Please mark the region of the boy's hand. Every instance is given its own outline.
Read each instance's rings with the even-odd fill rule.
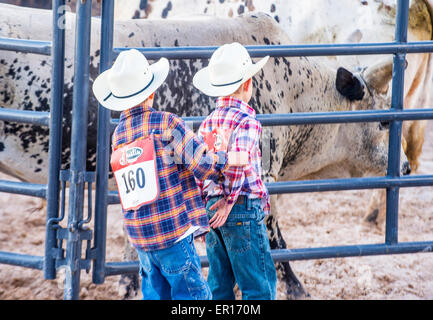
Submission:
[[[227,218],[231,211],[234,204],[227,204],[225,199],[223,198],[219,200],[208,209],[213,210],[217,210],[217,211],[213,217],[209,220],[210,226],[215,229],[216,228],[221,227],[226,222]]]
[[[244,151],[235,152],[231,151],[229,151],[228,154],[228,162],[229,166],[244,166],[248,164],[249,162],[249,156],[248,152]]]

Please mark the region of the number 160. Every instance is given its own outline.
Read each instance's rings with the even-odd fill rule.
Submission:
[[[126,193],[128,193],[135,190],[136,185],[140,188],[144,188],[145,184],[145,174],[143,169],[141,168],[136,168],[138,169],[134,172],[133,170],[129,170],[129,171],[122,174],[122,177],[125,183],[126,189]]]

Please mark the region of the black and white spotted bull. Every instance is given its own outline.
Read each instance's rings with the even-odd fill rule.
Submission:
[[[384,175],[387,165],[388,133],[377,123],[287,126],[264,128],[262,139],[264,181],[292,180],[373,175]],[[389,107],[389,101],[380,92],[391,78],[390,63],[379,64],[368,69],[361,75],[353,74],[343,68],[331,69],[319,59],[302,57],[285,58],[281,57],[270,60],[262,71],[254,77],[254,90],[251,104],[259,114],[381,109]],[[290,40],[273,18],[262,14],[255,14],[232,19],[203,17],[193,19],[160,21],[140,20],[120,21],[115,23],[114,47],[184,46],[217,45],[237,41],[245,45],[274,44],[289,44]],[[24,110],[49,111],[50,75],[51,61],[48,57],[11,52],[0,52],[0,103],[3,107]],[[0,169],[24,181],[40,183],[46,182],[47,173],[48,129],[8,122],[0,122]],[[166,82],[157,92],[155,106],[182,116],[196,116],[210,114],[214,104],[213,99],[202,95],[192,86],[192,76],[208,62],[200,59],[170,61],[171,70]],[[0,36],[19,38],[49,40],[51,31],[51,11],[18,8],[14,6],[0,5]],[[69,14],[71,28],[67,31],[66,52],[64,129],[62,163],[63,169],[69,166],[73,72],[74,14]],[[93,96],[89,96],[88,154],[87,171],[95,170],[97,104]],[[291,269],[288,261],[277,265],[280,281],[284,281],[288,298],[299,298],[307,294]],[[287,248],[277,222],[278,205],[272,195],[271,214],[266,221],[272,249]],[[98,75],[100,19],[92,18],[91,67],[90,76],[93,80]],[[402,174],[408,169],[408,163],[402,151]],[[129,254],[128,260],[135,258]]]

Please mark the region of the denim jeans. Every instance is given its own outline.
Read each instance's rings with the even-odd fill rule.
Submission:
[[[207,300],[213,298],[210,289],[202,273],[201,268],[200,260],[195,248],[192,235],[165,249],[152,251],[145,251],[137,249],[140,265],[140,271],[142,283],[141,286],[143,296],[143,300]]]
[[[260,204],[260,199],[245,199],[244,204],[235,204],[224,225],[216,229],[212,229],[206,236],[206,248],[209,261],[209,269],[208,282],[215,300],[235,300],[235,295],[233,290],[236,282],[242,294],[242,299],[274,300],[276,296],[276,270],[270,252],[270,247],[265,225],[263,221],[265,216]],[[206,208],[210,219],[216,212],[208,209],[221,197],[214,197],[209,199]]]

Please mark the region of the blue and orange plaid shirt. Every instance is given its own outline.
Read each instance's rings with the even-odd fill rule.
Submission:
[[[143,205],[137,210],[123,210],[125,227],[131,244],[140,249],[147,251],[167,248],[173,244],[191,227],[198,226],[205,232],[209,230],[209,222],[199,189],[194,178],[202,181],[210,179],[216,181],[220,178],[221,173],[228,168],[226,153],[215,153],[209,152],[207,147],[185,124],[183,120],[171,113],[159,111],[142,105],[138,105],[121,113],[119,122],[113,134],[112,141],[113,151],[140,138],[145,138],[153,133],[154,137],[157,168],[160,188],[160,194],[158,200],[148,205]]]

